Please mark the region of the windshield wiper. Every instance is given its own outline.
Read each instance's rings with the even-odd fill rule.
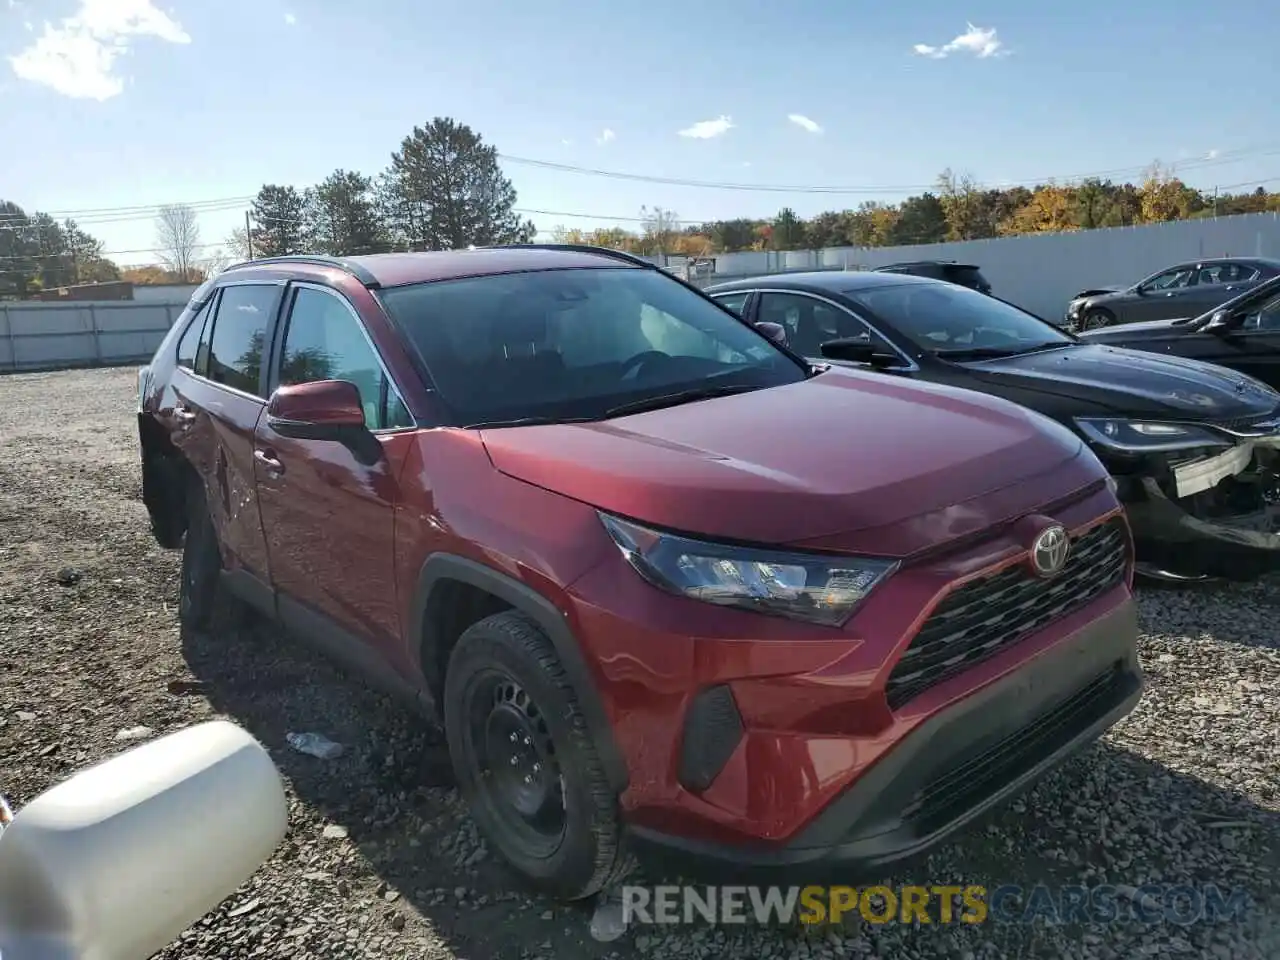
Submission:
[[[674,406],[695,401],[727,396],[762,389],[757,385],[746,385],[738,384],[694,388],[670,394],[646,398],[621,404],[607,410],[603,417],[609,418]]]
[[[493,429],[524,426],[583,423],[597,421],[599,417],[569,417],[531,416],[501,420],[479,421],[463,425],[461,429]]]
[[[1004,358],[1070,346],[1074,343],[1070,341],[1052,341],[1016,347],[985,347],[936,350],[935,355],[943,359],[959,361]]]

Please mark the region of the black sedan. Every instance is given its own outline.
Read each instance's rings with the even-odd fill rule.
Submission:
[[[1280,399],[1280,393],[1254,379],[1208,363],[1086,342],[1004,301],[937,280],[873,272],[823,272],[762,277],[712,286],[706,293],[785,343],[802,356],[868,367],[889,376],[903,376],[981,391],[1017,402],[1072,429],[1110,469],[1133,528],[1140,567],[1147,576],[1173,580],[1212,578],[1249,579],[1280,566]]]
[[[1116,325],[1193,316],[1212,309],[1274,277],[1280,276],[1280,261],[1257,257],[1238,257],[1190,261],[1170,267],[1129,286],[1095,288],[1081,291],[1068,304],[1065,315],[1066,325],[1071,329],[1094,330]]]
[[[1280,278],[1276,278],[1224,304],[1197,317],[1132,324],[1084,333],[1081,338],[1090,343],[1099,343],[1212,362],[1252,376],[1276,388],[1280,388]]]

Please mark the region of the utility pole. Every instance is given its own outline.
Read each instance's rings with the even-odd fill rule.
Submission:
[[[250,260],[254,259],[250,213],[247,209],[245,212],[245,230],[247,255]]]
[[[1216,219],[1218,211],[1218,187],[1215,185],[1213,193],[1212,210],[1212,216]]]

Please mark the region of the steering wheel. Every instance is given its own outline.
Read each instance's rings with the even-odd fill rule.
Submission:
[[[637,378],[642,367],[647,363],[658,359],[669,360],[669,355],[658,350],[647,350],[634,355],[624,362],[620,375],[620,379],[628,380]]]

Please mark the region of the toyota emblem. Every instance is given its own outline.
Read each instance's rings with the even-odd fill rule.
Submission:
[[[1070,541],[1066,530],[1061,524],[1053,524],[1039,533],[1032,545],[1031,552],[1031,564],[1035,573],[1042,577],[1053,577],[1060,573],[1064,567],[1070,551]]]

